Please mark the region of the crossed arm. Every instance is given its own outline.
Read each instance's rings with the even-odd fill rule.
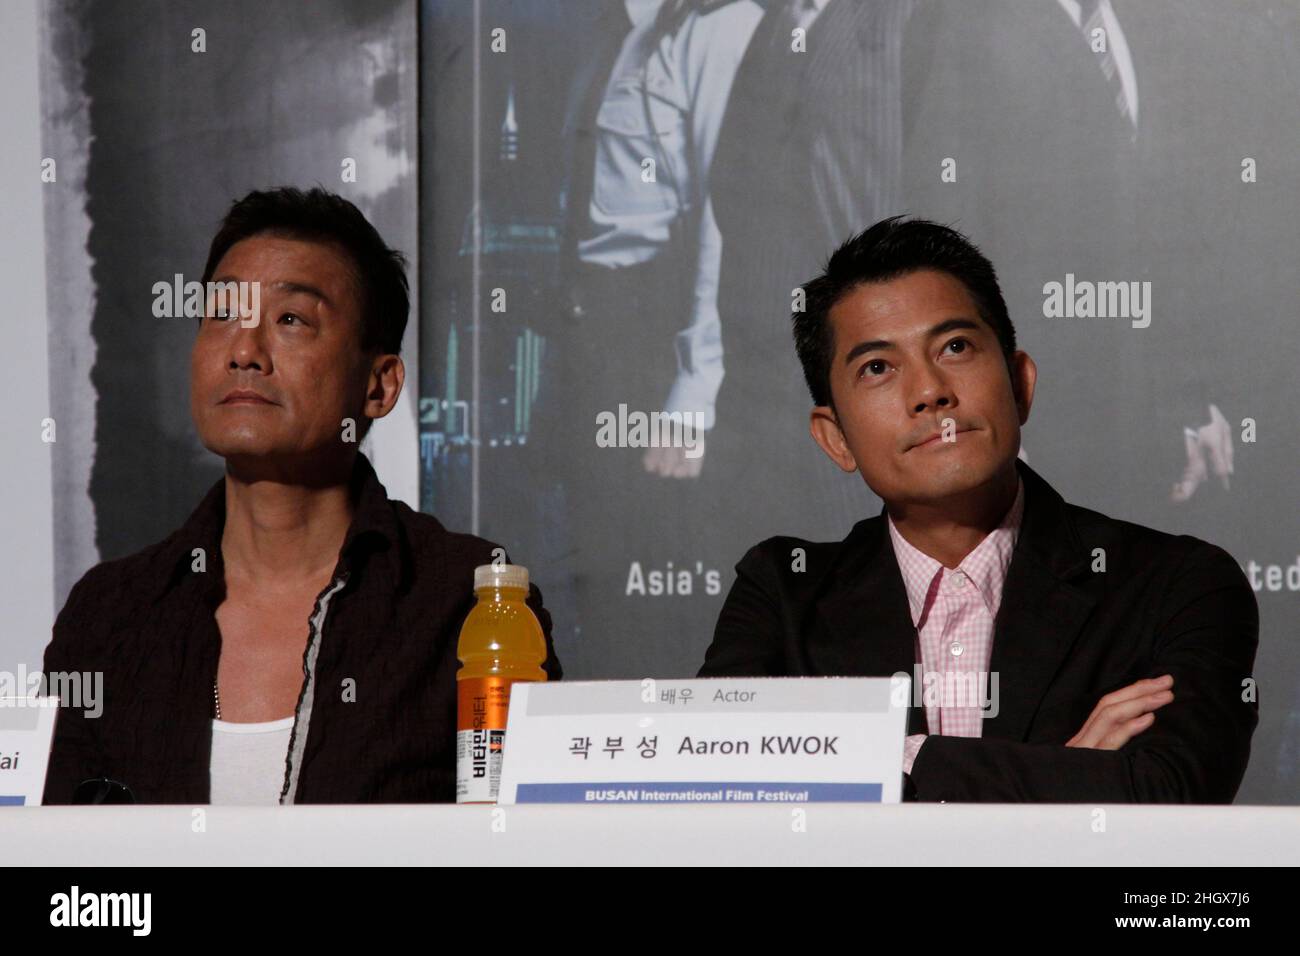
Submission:
[[[909,792],[922,801],[1157,803],[1231,803],[1244,774],[1258,713],[1250,681],[1258,635],[1258,610],[1250,586],[1232,560],[1222,550],[1206,546],[1189,553],[1164,596],[1148,668],[1150,677],[1101,697],[1077,734],[1060,743],[929,735],[910,768]],[[734,588],[729,595],[702,676],[782,676],[785,672],[780,653],[783,618],[802,619],[802,614],[785,615],[761,569],[742,561]]]

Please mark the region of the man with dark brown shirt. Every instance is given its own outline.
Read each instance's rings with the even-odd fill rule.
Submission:
[[[456,639],[473,600],[472,569],[505,555],[489,541],[446,531],[437,520],[390,499],[358,445],[372,423],[393,409],[405,380],[400,346],[410,307],[403,261],[350,202],[322,190],[251,192],[233,205],[211,246],[202,282],[207,290],[256,290],[252,296],[209,294],[191,355],[191,413],[203,445],[226,460],[226,473],[179,531],[136,555],[96,566],[75,586],[55,625],[44,671],[102,671],[104,707],[99,719],[62,707],[45,787],[45,803],[62,803],[127,791],[139,803],[449,802],[455,797]],[[548,676],[561,677],[550,639],[550,619],[534,586],[529,599],[546,632]]]

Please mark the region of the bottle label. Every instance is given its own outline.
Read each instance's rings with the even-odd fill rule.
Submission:
[[[458,680],[457,765],[457,803],[495,802],[498,797],[510,694],[511,678],[487,677]]]

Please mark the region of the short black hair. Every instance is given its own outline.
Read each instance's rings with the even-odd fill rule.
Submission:
[[[1016,348],[1015,332],[992,264],[965,235],[950,227],[927,220],[895,216],[879,222],[843,243],[830,257],[822,274],[804,284],[804,310],[792,313],[795,346],[813,402],[819,406],[832,406],[830,372],[834,349],[834,335],[828,314],[841,298],[863,283],[888,281],[919,270],[932,269],[949,274],[965,286],[983,320],[994,330],[1010,367],[1010,357]]]
[[[254,191],[233,203],[212,241],[202,279],[205,287],[223,257],[239,240],[266,233],[297,239],[334,242],[353,259],[362,302],[361,345],[364,351],[398,355],[409,315],[409,286],[405,271],[406,259],[400,252],[387,246],[382,237],[353,203],[318,186],[307,191],[287,186],[263,191]]]

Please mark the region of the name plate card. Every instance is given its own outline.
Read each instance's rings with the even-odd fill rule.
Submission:
[[[499,803],[627,803],[900,802],[910,678],[901,676],[884,678],[751,678],[535,683],[518,682],[512,686]]]
[[[59,697],[0,697],[0,807],[41,805],[59,702]]]

